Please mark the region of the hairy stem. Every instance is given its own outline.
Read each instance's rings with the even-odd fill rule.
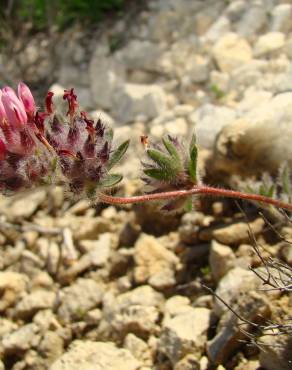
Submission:
[[[241,199],[272,205],[287,210],[292,211],[292,204],[286,203],[279,200],[256,194],[245,193],[238,191],[216,188],[203,185],[197,185],[190,189],[184,190],[177,190],[166,192],[147,194],[139,196],[125,197],[117,197],[102,193],[98,194],[100,200],[106,203],[113,204],[129,204],[147,202],[145,201],[160,200],[171,199],[180,197],[184,197],[192,195],[209,195],[217,197],[221,197]]]

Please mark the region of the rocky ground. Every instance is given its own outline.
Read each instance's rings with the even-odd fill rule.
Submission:
[[[282,239],[265,223],[255,207],[245,205],[244,215],[232,200],[206,200],[198,202],[196,210],[185,214],[161,215],[152,204],[119,208],[90,204],[85,200],[74,200],[59,187],[40,189],[13,197],[1,198],[0,231],[0,312],[0,369],[51,370],[127,369],[184,370],[230,369],[243,370],[292,370],[291,336],[265,336],[260,339],[264,346],[248,346],[244,330],[259,335],[251,326],[245,325],[201,284],[209,286],[244,318],[253,322],[285,322],[292,314],[291,293],[262,292],[260,280],[248,267],[261,268],[262,264],[253,248],[246,221],[246,215],[256,241],[262,248],[264,257],[272,256],[292,266],[292,247],[286,240],[292,239],[292,226],[281,221],[277,227]],[[274,175],[284,160],[292,169],[292,1],[260,0],[191,0],[152,0],[132,18],[121,19],[108,28],[91,36],[79,26],[66,31],[57,41],[53,54],[48,40],[43,36],[32,38],[10,63],[3,63],[9,76],[19,78],[20,73],[35,86],[45,79],[55,84],[51,87],[60,103],[64,87],[76,87],[81,107],[114,126],[117,139],[132,138],[132,145],[121,169],[126,178],[118,193],[130,195],[141,191],[139,166],[144,153],[139,141],[142,133],[158,139],[165,133],[188,136],[195,129],[200,147],[201,175],[211,183],[235,184],[235,174],[247,179],[267,171]]]

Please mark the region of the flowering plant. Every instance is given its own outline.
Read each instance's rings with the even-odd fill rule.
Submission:
[[[95,123],[89,118],[85,112],[78,110],[77,98],[73,89],[64,91],[64,99],[68,104],[68,110],[64,119],[56,110],[53,103],[53,92],[48,92],[45,102],[45,111],[41,112],[36,109],[36,105],[31,92],[24,83],[19,83],[17,96],[12,88],[4,87],[0,92],[0,191],[5,192],[12,192],[36,185],[53,183],[57,181],[61,181],[68,185],[72,192],[80,194],[84,192],[88,196],[92,196],[98,187],[113,186],[123,179],[121,175],[108,173],[111,169],[121,158],[127,149],[129,141],[125,142],[114,150],[112,144],[113,132],[99,120]]]
[[[17,95],[11,87],[5,87],[0,90],[0,191],[7,193],[42,184],[51,184],[60,181],[68,185],[69,189],[78,195],[83,194],[91,198],[98,196],[101,201],[113,204],[135,203],[153,200],[160,200],[165,201],[163,210],[170,211],[192,204],[192,195],[209,195],[245,199],[279,207],[288,210],[292,211],[292,204],[273,198],[267,194],[255,194],[216,188],[204,185],[199,179],[197,171],[197,147],[194,135],[191,139],[187,150],[179,139],[169,136],[163,138],[161,143],[149,144],[147,137],[143,138],[147,160],[142,162],[144,175],[143,179],[150,189],[145,195],[128,197],[115,197],[104,192],[104,189],[113,187],[122,180],[122,175],[109,172],[119,162],[128,148],[129,140],[125,141],[116,148],[112,145],[113,131],[98,119],[96,123],[88,117],[87,113],[78,109],[77,97],[73,89],[64,91],[63,99],[67,101],[68,107],[65,117],[57,111],[54,105],[52,92],[48,92],[45,101],[45,109],[42,113],[36,107],[35,101],[29,88],[22,81],[18,86]]]

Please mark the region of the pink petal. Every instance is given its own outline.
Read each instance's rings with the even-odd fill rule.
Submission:
[[[9,124],[15,128],[19,128],[23,126],[23,125],[27,123],[27,116],[23,103],[17,97],[14,91],[14,90],[9,87],[4,87],[2,90],[2,101]]]
[[[4,119],[6,118],[6,114],[3,103],[2,102],[2,96],[3,94],[1,90],[0,91],[0,125],[3,120]]]
[[[18,96],[19,98],[22,102],[24,106],[26,113],[27,113],[32,116],[34,113],[36,108],[34,99],[30,89],[29,89],[27,85],[22,82],[21,81],[18,85]]]

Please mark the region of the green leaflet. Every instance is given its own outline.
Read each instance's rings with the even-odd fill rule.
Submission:
[[[145,169],[143,170],[144,174],[157,180],[167,181],[168,180],[172,180],[174,176],[173,177],[173,173],[161,169],[155,168],[151,168],[149,169]]]
[[[192,137],[189,150],[190,160],[188,166],[189,173],[192,181],[195,183],[197,182],[197,157],[198,151],[196,143],[196,139],[195,135],[192,135]]]
[[[111,187],[117,185],[123,178],[123,176],[119,174],[108,174],[106,178],[102,180],[99,184],[102,187]]]
[[[172,157],[167,156],[167,155],[160,151],[155,149],[148,149],[147,151],[147,155],[162,169],[168,172],[172,172],[174,176],[177,172],[179,168],[179,162]]]
[[[281,177],[282,187],[285,194],[290,195],[291,191],[291,187],[290,178],[289,170],[287,165],[284,166],[282,172],[280,175]]]
[[[121,144],[113,153],[110,158],[108,163],[107,168],[109,170],[119,162],[126,152],[128,148],[130,140],[127,140]]]
[[[173,158],[173,159],[181,164],[181,159],[177,150],[177,149],[173,143],[169,140],[165,138],[162,139],[162,140],[165,147],[168,152]]]

